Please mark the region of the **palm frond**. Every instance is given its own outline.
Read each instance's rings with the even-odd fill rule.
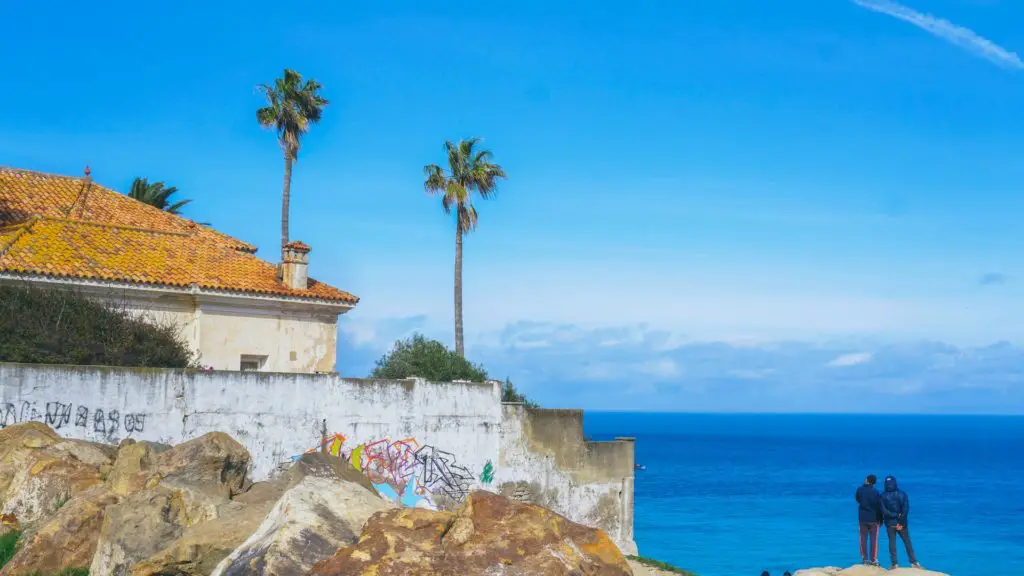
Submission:
[[[180,209],[191,202],[191,199],[185,199],[174,204],[166,208],[165,207],[165,211],[176,215],[180,214]]]

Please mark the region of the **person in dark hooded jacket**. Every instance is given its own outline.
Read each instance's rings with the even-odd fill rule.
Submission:
[[[896,541],[897,533],[902,540],[912,567],[920,568],[913,549],[909,532],[908,519],[910,508],[909,499],[906,493],[898,488],[897,480],[891,475],[884,480],[884,491],[881,497],[881,507],[883,519],[886,526],[892,567],[898,568],[898,559]]]
[[[877,480],[875,475],[868,475],[863,485],[858,488],[855,494],[855,498],[858,505],[858,519],[860,531],[860,550],[863,564],[877,565],[878,543],[878,533],[882,517],[881,506],[881,497],[875,486]]]

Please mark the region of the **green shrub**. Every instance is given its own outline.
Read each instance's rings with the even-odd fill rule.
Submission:
[[[124,309],[85,298],[75,293],[64,290],[0,286],[0,362],[181,368],[194,366],[194,357],[175,326],[151,323]]]
[[[644,557],[629,555],[626,558],[656,569],[668,572],[679,574],[683,576],[697,576],[690,572],[664,562]]]
[[[415,334],[408,339],[397,341],[391,351],[379,359],[370,377],[382,379],[401,379],[413,377],[419,377],[436,382],[450,382],[456,380],[466,380],[480,382],[488,380],[488,372],[481,366],[470,362],[437,340],[429,339],[420,334]],[[511,381],[506,379],[502,387],[502,402],[521,402],[531,407],[538,407],[536,404],[517,391]]]
[[[502,387],[502,402],[513,402],[522,403],[528,407],[533,408],[537,408],[538,404],[530,400],[516,389],[509,379],[506,379]]]
[[[11,559],[14,556],[17,543],[20,536],[20,532],[14,531],[0,536],[0,569],[2,569]]]
[[[414,334],[411,338],[396,342],[392,350],[377,361],[376,366],[371,375],[372,378],[391,379],[400,379],[414,377],[419,377],[436,382],[448,382],[456,380],[466,380],[480,382],[487,380],[488,374],[482,367],[471,363],[438,341],[426,338],[419,334]]]

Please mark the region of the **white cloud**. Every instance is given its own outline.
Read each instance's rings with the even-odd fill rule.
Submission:
[[[947,20],[923,13],[891,0],[851,0],[854,4],[869,10],[888,15],[916,26],[936,36],[1000,66],[1015,69],[1024,69],[1024,63],[1018,55],[977,34],[968,28],[956,25]]]
[[[804,341],[781,340],[759,344],[676,338],[671,332],[636,324],[591,329],[564,323],[518,322],[494,331],[467,334],[467,357],[483,365],[494,378],[511,378],[522,391],[547,406],[614,410],[890,412],[1024,412],[1024,348],[1007,342],[970,347],[913,339],[883,341],[869,338]],[[353,337],[364,343],[371,329],[343,330],[339,353],[339,371],[348,376],[365,376],[391,342],[382,336],[422,325],[418,318],[385,319],[371,331],[379,337],[371,344],[356,344]],[[450,343],[450,332],[427,330],[426,335]]]
[[[843,354],[838,356],[826,364],[826,366],[833,367],[848,367],[866,363],[871,361],[873,357],[873,354],[869,352],[860,352],[858,353],[853,353]]]

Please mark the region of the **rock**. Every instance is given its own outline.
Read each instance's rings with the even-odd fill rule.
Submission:
[[[901,568],[891,571],[883,568],[858,564],[845,569],[835,567],[819,568],[803,570],[799,570],[792,576],[949,576],[949,575],[937,572],[907,568]]]
[[[104,486],[95,486],[73,498],[55,514],[29,535],[23,537],[15,555],[0,572],[0,576],[12,576],[38,574],[57,574],[68,568],[84,568],[90,565],[96,550],[105,509],[118,501],[118,497]]]
[[[364,524],[371,515],[389,508],[391,504],[360,483],[347,481],[329,474],[325,476],[307,475],[285,493],[252,535],[217,566],[212,576],[270,575],[281,576],[299,576],[307,574],[316,563],[328,558],[340,548],[356,542]]]
[[[0,431],[0,514],[14,514],[23,525],[32,523],[50,517],[70,499],[103,481],[97,467],[87,462],[98,462],[104,459],[101,451],[84,442],[64,442],[49,426],[36,422],[29,422],[8,427]],[[79,457],[86,458],[84,463]]]
[[[604,532],[577,524],[545,508],[530,504],[518,503],[499,495],[479,491],[471,493],[456,513],[432,511],[420,508],[391,510],[373,515],[356,545],[339,550],[335,556],[315,566],[312,573],[323,576],[425,576],[429,575],[458,576],[469,574],[501,574],[506,576],[549,575],[625,576],[633,574],[624,557]]]
[[[247,471],[250,459],[246,449],[224,433],[210,433],[162,452],[144,442],[122,444],[109,478],[110,487],[117,494],[130,494],[118,504],[107,508],[96,552],[90,567],[90,574],[100,576],[129,574],[133,566],[154,557],[150,565],[175,564],[202,564],[198,541],[184,548],[173,548],[173,543],[183,537],[187,529],[218,518],[223,513],[236,511],[228,499],[248,486]],[[219,533],[216,525],[209,529],[215,537]]]
[[[0,514],[0,536],[3,536],[11,532],[16,532],[20,530],[20,523],[15,515],[11,514]]]
[[[149,473],[153,467],[153,448],[148,442],[122,442],[116,453],[116,459],[107,475],[106,482],[115,493],[126,496],[142,490],[149,478]]]
[[[246,504],[233,502],[219,510],[220,517],[186,528],[178,539],[146,560],[135,565],[131,572],[132,576],[150,576],[171,574],[180,575],[206,575],[211,573],[217,565],[253,533],[271,510],[278,498],[274,497],[265,501]]]
[[[226,434],[219,432],[212,432],[174,447],[158,454],[156,458],[156,469],[165,484],[169,483],[184,486],[203,486],[209,488],[215,487],[229,497],[239,494],[249,487],[248,472],[250,465],[250,456],[245,447]]]

